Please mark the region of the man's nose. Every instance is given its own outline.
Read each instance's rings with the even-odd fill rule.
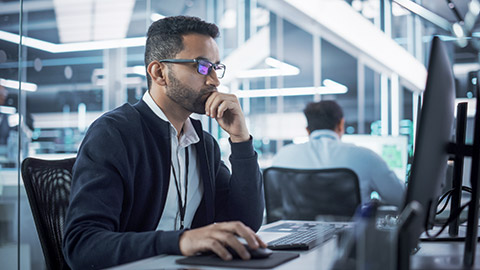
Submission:
[[[217,87],[220,85],[220,82],[218,77],[215,71],[212,70],[207,76],[207,80],[206,83],[207,85],[211,85]]]

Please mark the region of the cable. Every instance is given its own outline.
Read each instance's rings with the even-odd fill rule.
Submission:
[[[453,193],[454,189],[452,189],[446,192],[446,193],[442,195],[438,201],[437,206],[436,208],[438,209],[439,206],[446,197],[446,201],[444,205],[441,210],[437,210],[436,214],[437,215],[443,212],[448,204],[449,201],[452,196],[452,191]]]
[[[430,235],[429,230],[427,227],[427,225],[426,223],[425,230],[426,234],[428,237],[429,238],[435,238],[439,236],[451,222],[459,217],[461,213],[469,204],[470,203],[466,203],[466,204],[459,208],[453,216],[448,219],[442,226],[440,230],[435,234],[434,235]]]
[[[437,209],[441,205],[443,200],[446,200],[445,203],[440,210],[437,210],[436,214],[437,215],[442,213],[446,208],[449,202],[453,195],[452,196],[452,191],[453,193],[454,189],[450,189],[442,195],[439,199],[437,203]],[[466,186],[462,186],[462,191],[472,193],[472,191],[471,187]]]

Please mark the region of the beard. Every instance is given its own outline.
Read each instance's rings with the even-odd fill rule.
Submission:
[[[207,99],[211,93],[216,91],[216,88],[213,86],[204,88],[199,91],[195,90],[194,89],[183,84],[176,78],[171,71],[168,75],[171,84],[166,86],[166,95],[172,100],[181,106],[188,111],[199,114],[205,114],[205,104]]]

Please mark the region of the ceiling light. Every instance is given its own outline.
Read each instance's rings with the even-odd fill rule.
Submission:
[[[452,25],[452,30],[457,39],[456,41],[459,46],[463,48],[467,46],[468,44],[467,40],[466,40],[464,28],[457,22]]]
[[[0,85],[1,85],[8,88],[15,89],[19,89],[20,87],[20,85],[18,81],[13,80],[1,79],[0,77]],[[21,90],[30,91],[32,91],[33,92],[37,90],[37,85],[33,83],[23,82],[21,84]]]
[[[152,13],[150,17],[151,21],[155,21],[165,18],[165,16],[161,14],[157,13]]]
[[[452,25],[452,29],[454,33],[456,36],[456,37],[460,38],[465,36],[465,35],[464,31],[462,27],[459,23],[455,23]]]
[[[136,85],[141,84],[143,83],[143,79],[139,77],[131,77],[133,76],[128,77],[128,75],[133,74],[145,76],[145,67],[140,65],[136,66],[130,67],[125,68],[123,73],[124,77],[122,78],[122,82],[128,85]],[[102,86],[107,84],[106,71],[104,68],[98,68],[93,70],[91,78],[93,84],[97,86]]]
[[[313,95],[317,94],[321,95],[332,94],[343,94],[347,92],[348,88],[343,89],[327,87],[328,86],[323,86],[319,87],[308,87],[286,88],[267,89],[257,90],[239,90],[232,92],[239,98],[248,98],[267,97],[290,96],[294,96]]]
[[[145,37],[126,38],[122,39],[111,40],[97,41],[82,42],[63,44],[57,44],[33,38],[26,37],[24,36],[22,40],[22,45],[33,48],[45,51],[52,53],[62,53],[69,52],[88,51],[99,50],[116,48],[127,47],[137,47],[144,46],[146,41]],[[20,36],[19,35],[0,30],[0,39],[10,42],[14,43],[19,44],[20,40]]]
[[[348,88],[344,85],[337,82],[329,79],[325,79],[323,82],[324,86],[330,89],[334,89],[338,91],[340,93],[346,93],[348,90]]]
[[[239,78],[251,78],[264,77],[285,76],[299,75],[300,71],[297,67],[278,60],[268,56],[265,60],[266,64],[273,68],[259,69],[254,69],[239,71],[236,77]]]
[[[14,114],[16,113],[16,109],[15,107],[7,106],[0,106],[0,113],[5,114],[10,114],[8,115]]]

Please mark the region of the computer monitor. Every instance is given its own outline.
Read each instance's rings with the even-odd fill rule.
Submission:
[[[441,191],[441,185],[445,178],[448,158],[447,146],[451,140],[455,106],[455,86],[452,68],[445,45],[438,37],[434,37],[432,41],[426,86],[423,96],[423,104],[420,111],[413,159],[404,205],[404,209],[413,201],[420,203],[422,210],[400,229],[398,240],[399,241],[398,260],[399,269],[408,269],[410,254],[416,248],[420,235],[433,223],[437,201]]]
[[[359,135],[348,135],[346,134],[342,136],[342,141],[370,149],[381,157],[386,162],[389,167],[397,176],[401,180],[405,182],[406,178],[408,157],[408,138],[405,136],[391,136]]]

